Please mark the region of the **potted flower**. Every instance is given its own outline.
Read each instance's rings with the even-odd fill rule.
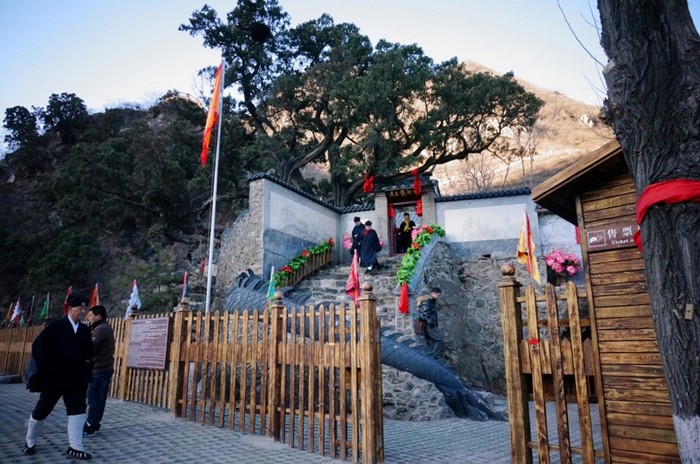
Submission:
[[[581,265],[580,260],[575,254],[563,252],[559,250],[553,250],[545,256],[545,261],[547,268],[547,278],[548,282],[557,285],[563,283],[563,281],[577,273],[580,269]]]

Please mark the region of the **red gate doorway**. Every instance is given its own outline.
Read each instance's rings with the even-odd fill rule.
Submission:
[[[390,203],[389,207],[390,211],[393,210],[394,214],[390,219],[389,250],[389,255],[392,256],[404,254],[406,250],[402,247],[399,239],[399,235],[401,224],[405,221],[404,214],[408,213],[409,217],[407,218],[415,224],[414,228],[419,228],[422,223],[422,218],[417,215],[416,207],[417,203],[414,201],[406,201],[402,202]]]

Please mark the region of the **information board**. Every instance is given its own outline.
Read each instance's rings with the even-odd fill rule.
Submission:
[[[162,318],[136,319],[131,322],[130,338],[128,348],[127,367],[132,368],[155,369],[165,370],[167,350],[169,337],[169,317],[160,317]]]

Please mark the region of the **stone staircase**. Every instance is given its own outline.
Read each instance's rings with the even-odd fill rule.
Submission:
[[[434,420],[454,417],[452,410],[445,404],[444,396],[432,383],[416,377],[409,373],[383,365],[382,369],[383,383],[383,403],[384,417],[399,420],[421,421]],[[367,282],[373,284],[373,293],[376,299],[378,315],[382,329],[403,334],[397,339],[410,343],[421,343],[413,332],[411,316],[397,313],[398,295],[393,294],[397,287],[396,275],[401,263],[401,257],[380,257],[380,268],[367,275],[363,268],[359,271],[361,286]],[[295,287],[294,292],[311,294],[306,305],[324,304],[331,302],[350,302],[344,291],[350,269],[350,265],[330,265],[307,277]]]
[[[398,295],[393,294],[397,287],[396,276],[402,257],[393,256],[380,258],[380,268],[368,274],[362,267],[359,272],[361,286],[367,283],[372,284],[374,296],[377,304],[377,312],[382,328],[404,333],[406,337],[413,337],[412,325],[410,316],[397,313]],[[296,293],[307,293],[311,295],[307,303],[312,304],[330,302],[342,302],[346,303],[351,301],[344,291],[351,265],[329,265],[301,281],[294,289]]]

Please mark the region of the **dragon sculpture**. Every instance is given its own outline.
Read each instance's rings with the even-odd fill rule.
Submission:
[[[451,369],[438,360],[426,354],[419,345],[407,343],[397,339],[403,334],[391,333],[386,329],[382,329],[381,338],[381,356],[382,364],[407,372],[417,377],[433,383],[444,396],[446,404],[452,409],[457,417],[482,421],[490,419],[499,420],[507,420],[506,414],[495,410],[481,398],[467,387]],[[225,297],[224,308],[230,312],[245,308],[264,310],[267,300],[266,293],[269,283],[264,281],[250,269],[238,276],[235,283]],[[303,307],[311,295],[301,294],[293,295],[293,287],[281,288],[284,297],[282,301],[287,311]],[[316,337],[319,335],[306,333],[305,337]],[[330,302],[318,302],[324,305]]]

